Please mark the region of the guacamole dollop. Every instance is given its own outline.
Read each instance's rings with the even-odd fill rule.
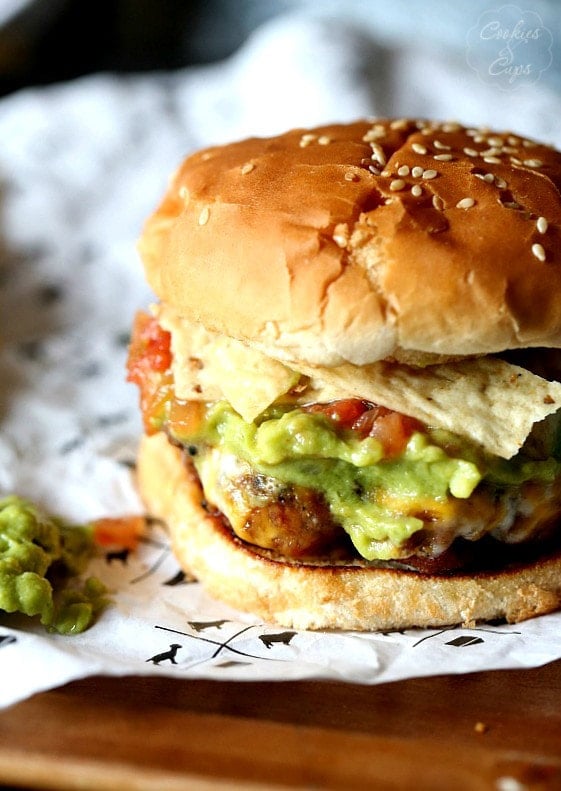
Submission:
[[[0,609],[8,613],[21,613],[27,616],[38,616],[42,625],[48,630],[62,634],[72,634],[84,631],[92,622],[95,616],[106,604],[104,584],[94,578],[89,578],[79,587],[68,587],[68,578],[83,573],[94,550],[93,530],[88,526],[69,525],[59,518],[48,515],[35,505],[20,497],[13,495],[0,499]]]

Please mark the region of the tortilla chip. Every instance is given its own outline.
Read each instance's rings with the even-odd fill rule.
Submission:
[[[535,423],[561,408],[561,383],[550,382],[523,369],[493,357],[482,357],[423,368],[381,362],[362,367],[347,364],[329,369],[299,364],[300,371],[310,376],[321,397],[321,390],[315,380],[321,379],[329,392],[338,391],[341,397],[360,397],[412,416],[431,426],[444,428],[478,443],[490,452],[504,458],[510,458],[519,451]]]
[[[225,397],[245,420],[252,421],[271,404],[292,389],[302,374],[310,378],[306,386],[293,400],[297,404],[351,397],[362,398],[414,417],[431,426],[445,429],[478,443],[491,453],[509,459],[518,452],[536,423],[561,408],[561,383],[548,381],[524,369],[494,357],[473,358],[420,368],[397,363],[380,362],[361,367],[348,363],[330,368],[316,366],[298,361],[288,364],[273,359],[258,348],[207,330],[203,326],[180,318],[170,307],[158,306],[155,310],[163,327],[171,332],[175,386],[178,398],[213,401]]]
[[[202,325],[192,323],[180,318],[169,309],[160,307],[156,311],[162,327],[171,333],[171,346],[173,358],[172,369],[177,398],[210,401],[225,398],[246,421],[251,422],[269,406],[298,382],[300,375],[290,368],[237,340],[206,330]]]

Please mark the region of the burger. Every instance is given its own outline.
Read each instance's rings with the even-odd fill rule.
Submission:
[[[193,153],[177,170],[162,201],[145,225],[139,245],[147,279],[159,302],[136,316],[129,354],[128,378],[138,385],[145,430],[138,458],[138,485],[150,512],[167,523],[177,559],[214,597],[261,618],[295,628],[385,630],[497,620],[516,622],[561,607],[561,360],[561,152],[517,134],[416,119],[392,119],[298,129],[274,137],[249,139]]]

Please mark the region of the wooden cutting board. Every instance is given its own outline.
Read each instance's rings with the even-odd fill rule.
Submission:
[[[427,678],[374,686],[326,682],[243,683],[142,678],[90,678],[34,697],[0,713],[0,783],[30,788],[135,790],[332,788],[351,789],[394,789],[526,791],[561,789],[561,661],[537,669]]]

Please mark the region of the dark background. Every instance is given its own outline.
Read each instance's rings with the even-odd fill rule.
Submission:
[[[107,70],[132,72],[159,69],[168,69],[220,60],[231,54],[244,42],[252,30],[266,20],[294,6],[292,0],[34,0],[4,26],[0,34],[0,93],[5,94],[28,85],[39,85],[68,79],[88,73]]]
[[[167,70],[222,60],[238,49],[254,29],[273,17],[296,10],[330,19],[335,31],[343,19],[375,39],[378,44],[399,51],[410,47],[416,51],[435,52],[439,58],[448,55],[466,67],[466,35],[484,11],[513,5],[502,0],[342,0],[188,0],[0,0],[0,95],[28,86],[68,80],[92,72],[140,72],[150,70]],[[540,82],[549,84],[557,94],[561,92],[561,3],[557,0],[526,0],[514,5],[537,12],[553,36],[553,62],[540,76]],[[20,13],[6,20],[6,11],[16,1],[22,5]]]

